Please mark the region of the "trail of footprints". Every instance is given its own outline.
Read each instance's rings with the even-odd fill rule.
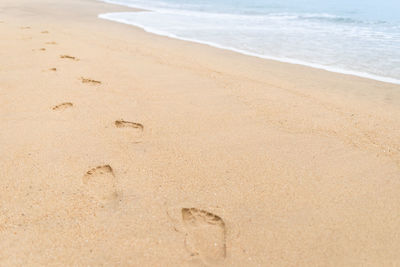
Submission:
[[[226,258],[226,228],[225,223],[221,217],[207,211],[195,208],[181,208],[182,222],[185,229],[185,246],[190,253],[190,256],[201,259],[204,264],[218,264]],[[120,194],[117,188],[117,180],[113,168],[109,165],[101,165],[87,171],[82,177],[82,181],[88,195],[100,203],[104,204],[117,199]],[[114,122],[115,128],[121,128],[132,129],[139,133],[143,132],[144,126],[139,123],[127,121],[121,119]],[[65,102],[52,107],[53,111],[60,111],[74,107],[73,103],[69,102]],[[96,85],[101,84],[101,81],[81,77],[81,82]],[[76,61],[80,60],[75,57],[67,55],[61,55],[60,58],[65,59],[70,59]],[[50,71],[57,71],[57,68],[51,68]],[[48,42],[45,44],[57,44],[54,42]],[[48,33],[46,30],[41,33]]]

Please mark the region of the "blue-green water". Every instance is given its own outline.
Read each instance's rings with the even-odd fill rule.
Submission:
[[[400,83],[400,0],[362,0],[259,0],[164,0],[160,1],[144,0],[103,0],[106,2],[146,9],[151,12],[130,12],[101,14],[100,17],[141,27],[150,32],[181,39],[199,42],[251,55],[304,65],[396,83]]]

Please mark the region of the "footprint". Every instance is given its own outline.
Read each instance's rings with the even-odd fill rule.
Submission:
[[[186,231],[185,245],[192,257],[198,257],[206,264],[218,264],[226,258],[226,227],[224,221],[218,216],[209,212],[195,208],[182,208],[181,212],[183,224]]]
[[[60,58],[65,59],[71,59],[75,61],[79,61],[79,59],[75,57],[67,55],[60,55]]]
[[[118,128],[129,128],[140,129],[138,130],[142,131],[144,130],[144,126],[142,124],[138,123],[132,122],[122,120],[119,120],[115,121],[115,126]]]
[[[42,51],[46,51],[46,49],[45,48],[41,48],[38,50]]]
[[[101,81],[93,80],[94,79],[89,79],[82,77],[81,78],[82,83],[87,83],[95,85],[97,85],[101,84]]]
[[[133,132],[134,138],[138,138],[137,139],[135,142],[135,143],[139,143],[141,142],[140,138],[142,137],[143,133],[144,127],[142,124],[138,123],[121,120],[117,120],[116,122],[115,120],[115,127],[120,128],[126,128],[127,130],[130,129],[130,130],[126,132],[128,138],[131,138]]]
[[[57,71],[57,68],[51,68],[48,70],[53,71]]]
[[[65,110],[65,109],[73,107],[73,104],[69,102],[65,102],[65,103],[60,104],[53,107],[52,106],[52,110]]]
[[[86,172],[82,179],[83,184],[87,187],[87,192],[95,199],[100,202],[104,202],[117,199],[119,195],[117,191],[117,180],[114,174],[112,167],[109,165],[101,165],[103,166],[98,166]]]
[[[27,26],[23,27],[21,27],[19,28],[23,30],[27,29],[31,29],[31,27]]]
[[[47,42],[44,44],[52,45],[56,45],[58,43],[54,42]]]
[[[46,34],[50,33],[46,30],[47,31],[43,31],[40,33],[44,34]]]

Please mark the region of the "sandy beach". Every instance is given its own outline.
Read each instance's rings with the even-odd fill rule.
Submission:
[[[400,86],[342,74],[247,56],[229,51],[154,35],[134,27],[96,18],[101,13],[135,10],[91,0],[1,0],[0,8],[0,266],[364,266],[399,266],[400,259]]]

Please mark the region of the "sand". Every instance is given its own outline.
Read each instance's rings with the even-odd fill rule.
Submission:
[[[400,266],[400,92],[400,86],[311,68],[255,58],[206,46],[153,35],[133,27],[98,19],[98,13],[133,10],[89,0],[1,0],[0,8],[0,266],[273,266]]]

